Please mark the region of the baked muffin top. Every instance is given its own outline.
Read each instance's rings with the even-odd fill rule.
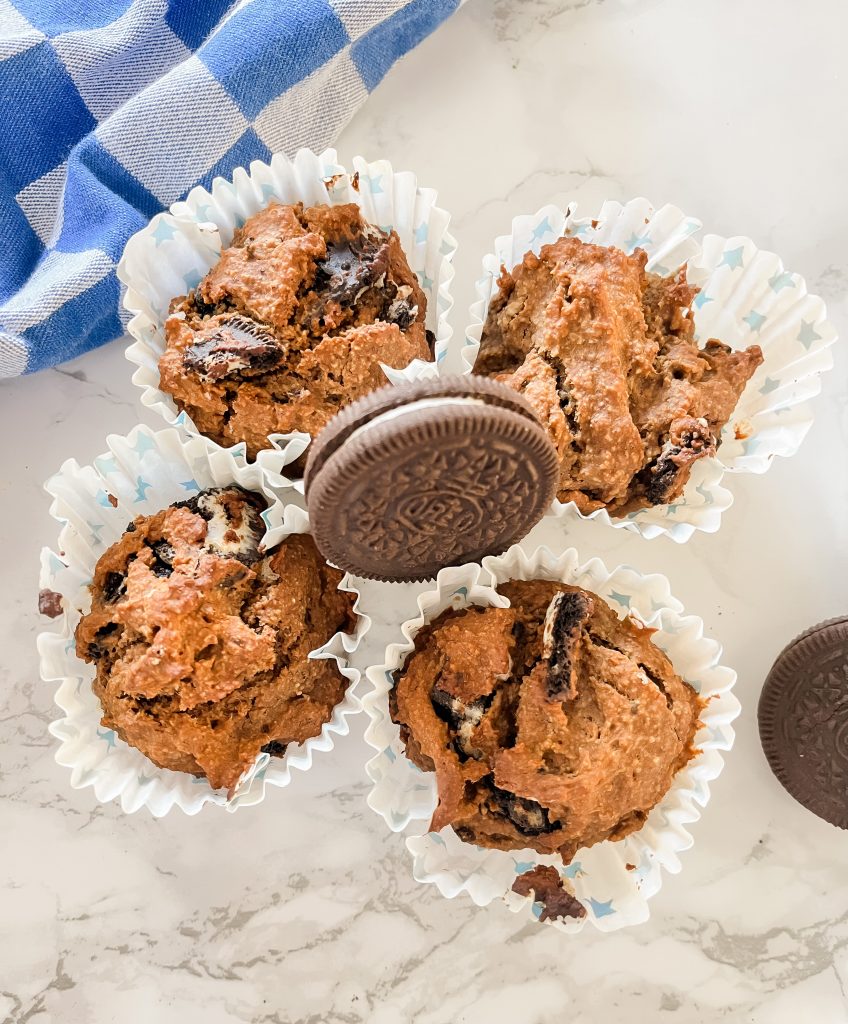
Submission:
[[[567,863],[578,849],[607,839],[618,840],[641,827],[649,811],[669,789],[674,775],[691,758],[701,704],[696,692],[676,674],[668,658],[651,642],[651,630],[628,618],[621,621],[599,596],[561,583],[534,581],[502,584],[498,591],[510,600],[510,608],[472,608],[444,613],[417,634],[415,649],[397,675],[390,699],[393,720],[399,723],[408,756],[423,770],[436,772],[439,801],[430,826],[434,831],[451,824],[461,839],[481,846],[502,849],[532,848],[543,853],[559,853]]]
[[[415,358],[430,359],[433,355],[425,332],[426,299],[393,231],[389,234],[365,221],[357,204],[304,206],[274,203],[248,219],[195,290],[172,301],[165,327],[166,349],[160,360],[160,385],[192,418],[200,431],[225,446],[244,440],[251,457],[268,445],[268,434],[299,430],[314,436],[340,407],[387,382],[379,363],[401,369]]]
[[[326,565],[308,535],[291,535],[267,556],[258,548],[264,532],[261,497],[233,486],[209,490],[150,516],[139,516],[98,560],[92,584],[92,607],[76,627],[77,654],[97,666],[93,688],[103,707],[103,723],[161,767],[206,777],[213,788],[232,788],[262,749],[281,756],[287,744],[316,735],[344,694],[347,683],[332,660],[308,660],[307,655],[353,623],[353,596],[337,590],[342,574]]]
[[[681,495],[695,461],[716,452],[722,428],[731,415],[746,384],[763,359],[758,345],[737,352],[713,338],[701,349],[695,339],[691,305],[698,290],[686,283],[685,270],[670,279],[646,272],[647,255],[639,249],[631,257],[621,251],[566,237],[543,247],[538,257],[530,252],[510,273],[503,269],[489,308],[474,372],[497,377],[527,397],[557,448],[561,463],[559,500],[573,501],[584,514],[605,507],[617,517],[651,505],[669,504]]]

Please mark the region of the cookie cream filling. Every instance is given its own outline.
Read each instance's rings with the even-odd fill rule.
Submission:
[[[437,398],[421,399],[382,413],[355,429],[345,440],[349,441],[364,434],[377,426],[393,420],[399,420],[406,416],[416,412],[434,409],[443,409],[461,407],[474,407],[485,406],[489,404],[480,399],[457,397],[443,397]]]
[[[226,556],[251,555],[257,551],[261,536],[255,528],[247,505],[243,508],[241,521],[237,526],[228,516],[226,506],[215,493],[204,493],[198,496],[197,506],[207,520],[206,546],[211,550]]]

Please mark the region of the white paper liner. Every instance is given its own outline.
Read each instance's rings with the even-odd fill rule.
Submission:
[[[435,362],[415,360],[402,370],[383,367],[388,379],[396,383],[437,375],[437,365],[445,356],[452,331],[447,318],[453,303],[450,290],[454,272],[451,263],[457,244],[448,231],[449,215],[436,205],[436,191],[419,186],[414,173],[394,170],[388,160],[369,161],[355,156],[351,174],[338,161],[334,148],[317,155],[304,148],[292,160],[276,153],[269,164],[254,160],[249,169],[237,168],[231,181],[217,177],[210,190],[196,186],[184,201],[173,203],[169,212],[161,213],[129,240],[116,273],[126,287],[123,304],[132,315],[127,329],[135,340],[127,349],[126,356],[137,368],[131,380],[142,390],[142,402],[170,423],[194,435],[199,433],[188,414],[179,412],[171,396],[160,390],[158,361],[165,348],[164,325],[171,299],[195,287],[216,261],[243,221],[276,199],[283,203],[328,204],[358,203],[367,221],[397,232],[408,260],[427,297],[427,328],[435,333]],[[308,434],[272,434],[271,443],[276,447],[295,437],[308,442]],[[352,184],[356,173],[358,189]]]
[[[56,551],[42,550],[40,586],[62,594],[63,614],[56,631],[45,631],[38,638],[41,678],[58,684],[55,699],[64,716],[50,724],[50,731],[60,742],[55,761],[71,770],[71,784],[76,790],[91,786],[101,803],[119,799],[125,813],[146,807],[158,818],[176,806],[191,816],[207,804],[219,804],[231,811],[261,802],[267,786],[288,786],[292,769],[308,770],[315,753],[332,750],[336,737],[349,733],[348,716],[362,710],[355,690],[361,674],[348,663],[370,625],[369,617],[358,614],[355,634],[338,633],[308,657],[334,660],[351,685],[318,736],[289,746],[283,759],[261,754],[240,781],[229,802],[224,791],[212,789],[206,779],[160,768],[101,724],[102,709],[90,686],[95,670],[75,656],[74,632],[81,615],[90,608],[89,586],[97,559],[119,538],[135,515],[152,513],[209,487],[234,483],[264,494],[270,505],[262,515],[267,529],[262,542],[270,549],[290,534],[308,531],[308,516],[296,503],[287,503],[271,490],[261,459],[251,465],[241,449],[222,450],[204,438],[183,439],[173,427],[156,432],[139,425],[127,436],[110,435],[107,439],[108,451],[84,467],[69,459],[44,486],[54,498],[50,513],[62,526]],[[287,462],[300,447],[296,441],[278,453]],[[347,576],[340,589],[353,593]]]
[[[371,687],[362,704],[371,721],[364,738],[379,753],[368,762],[367,771],[374,784],[367,801],[393,831],[406,833],[416,880],[435,884],[448,899],[464,891],[481,907],[498,898],[530,919],[538,918],[541,906],[510,891],[516,876],[538,864],[556,865],[587,910],[586,919],[549,922],[568,932],[580,931],[587,921],[604,932],[645,921],[649,915],[648,901],[660,888],[663,869],[676,874],[680,869],[679,853],[693,845],[686,826],[698,819],[709,798],[709,784],[723,769],[722,751],[730,750],[735,736],[731,724],[741,709],[731,690],[737,674],[719,664],[721,646],[703,635],[703,621],[684,613],[681,604],[671,595],[668,580],[662,575],[643,575],[626,565],[610,570],[597,558],[581,565],[573,547],[557,557],[545,547],[528,554],[516,545],[501,556],[440,571],[435,587],[418,597],[419,616],[401,625],[402,640],[387,646],[383,663],[366,671]],[[393,672],[403,664],[420,629],[446,609],[476,605],[509,606],[491,585],[511,579],[557,579],[601,595],[622,618],[628,612],[657,630],[652,640],[668,654],[678,672],[707,700],[695,742],[700,752],[675,777],[671,788],[640,830],[619,843],[604,842],[579,852],[565,869],[560,858],[528,850],[508,852],[484,849],[461,841],[449,826],[434,834],[426,831],[436,804],[436,775],[420,771],[407,757],[397,727],[391,720],[387,703]]]
[[[502,265],[511,270],[530,249],[535,252],[564,234],[631,252],[638,247],[649,253],[648,270],[667,276],[686,264],[688,281],[702,289],[694,303],[696,335],[702,343],[715,336],[735,349],[760,344],[765,360],[751,379],[723,433],[717,458],[700,460],[695,464],[683,496],[671,505],[645,509],[615,520],[604,508],[585,517],[652,538],[664,534],[682,543],[696,531],[715,532],[720,526],[722,512],[732,504],[732,494],[721,484],[724,472],[765,472],[776,455],[789,456],[797,451],[813,420],[808,400],[820,392],[820,374],[833,365],[829,348],[837,339],[821,299],[808,293],[803,277],[786,271],[778,256],[758,249],[749,238],[708,235],[699,242],[701,222],[668,205],[657,209],[641,197],[627,203],[605,202],[595,218],[576,217],[576,203],[563,210],[549,204],[532,215],[514,217],[511,234],[496,238],[494,252],[485,256],[461,356],[465,372],[470,372],[477,355],[483,325]],[[559,516],[566,506],[556,500],[552,511]]]

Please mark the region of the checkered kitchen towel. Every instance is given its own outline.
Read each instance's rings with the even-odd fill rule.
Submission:
[[[122,333],[116,270],[126,240],[156,212],[185,195],[190,188],[279,150],[291,155],[300,147],[325,148],[393,64],[459,6],[459,0],[0,0],[0,376],[12,376],[46,367],[86,351]]]

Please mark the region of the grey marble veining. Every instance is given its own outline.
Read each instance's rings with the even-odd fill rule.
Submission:
[[[367,807],[361,718],[337,749],[258,807],[230,814],[208,807],[197,818],[130,816],[70,788],[45,727],[54,715],[50,687],[38,681],[35,645],[37,551],[56,536],[41,481],[67,457],[86,462],[103,449],[103,436],[155,418],[140,410],[120,342],[39,376],[0,384],[0,420],[5,445],[0,467],[0,537],[3,541],[0,703],[0,1017],[16,1024],[231,1024],[560,1024],[665,1024],[846,1024],[848,1020],[848,836],[813,817],[786,796],[767,770],[757,739],[755,707],[762,681],[777,651],[801,628],[847,609],[848,390],[843,341],[801,453],[762,476],[731,479],[735,500],[717,536],[697,535],[683,547],[586,525],[573,540],[581,552],[668,574],[675,593],[725,645],[725,661],[739,670],[737,740],[678,876],[667,877],[646,925],[607,936],[586,931],[576,940],[522,922],[499,905],[482,910],[414,882],[404,844]],[[845,181],[848,177],[843,49],[848,13],[842,0],[817,0],[803,7],[768,0],[473,0],[390,74],[337,142],[342,161],[359,152],[414,169],[451,213],[458,240],[454,327],[461,333],[482,256],[514,214],[575,198],[587,213],[606,198],[672,201],[721,234],[741,233],[774,250],[827,299],[836,327],[848,335]],[[533,538],[562,547],[566,541],[556,525],[542,524]],[[375,629],[359,660],[378,657],[388,631]]]

